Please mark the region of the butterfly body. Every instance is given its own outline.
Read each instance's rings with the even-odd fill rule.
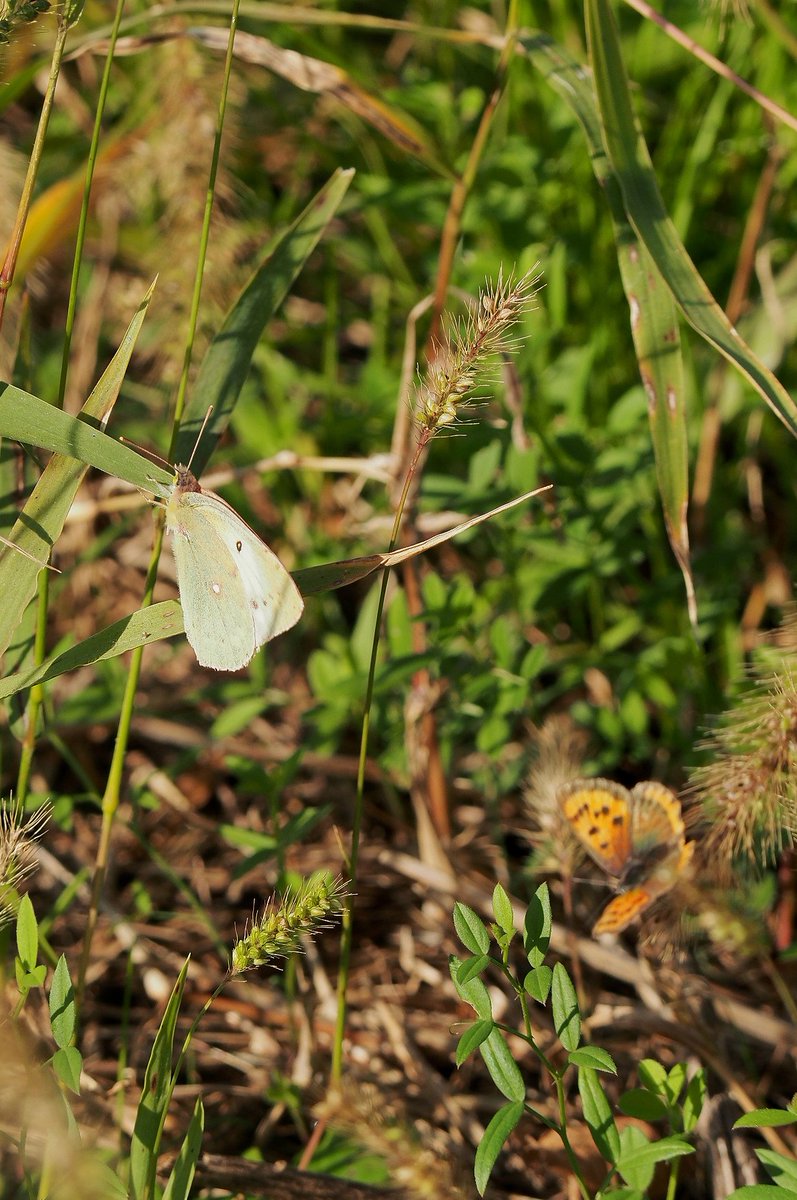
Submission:
[[[575,780],[561,789],[560,798],[563,812],[577,838],[598,865],[612,878],[619,893],[604,910],[593,929],[593,933],[618,932],[625,928],[657,899],[672,889],[691,861],[695,843],[685,841],[685,829],[679,800],[669,789],[653,781],[639,783],[630,791],[609,779]]]
[[[172,537],[186,635],[201,665],[220,670],[234,671],[246,665],[260,646],[294,626],[303,612],[303,600],[293,580],[281,562],[226,501],[211,491],[204,491],[189,469],[177,466],[175,484],[170,488],[165,502],[166,526]]]

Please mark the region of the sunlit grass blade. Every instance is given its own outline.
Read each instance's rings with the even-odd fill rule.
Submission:
[[[116,353],[84,405],[81,420],[67,417],[61,410],[30,397],[35,403],[28,403],[26,395],[10,385],[0,389],[0,434],[41,445],[37,437],[30,434],[37,426],[37,415],[46,418],[46,423],[62,428],[67,419],[73,436],[100,436],[99,431],[85,421],[101,422],[107,419],[117,399],[153,290],[153,285],[137,310]],[[10,533],[10,540],[35,559],[46,559],[61,530],[86,469],[85,463],[67,449],[51,458]],[[35,590],[37,573],[41,569],[36,561],[7,549],[0,558],[0,595],[4,596],[0,610],[0,651],[5,650]],[[52,443],[45,442],[48,448],[55,449]]]
[[[535,66],[573,110],[585,134],[595,175],[603,190],[610,210],[623,286],[629,304],[632,334],[642,380],[646,391],[659,488],[670,544],[684,576],[691,622],[695,624],[697,616],[690,562],[687,517],[689,477],[683,361],[676,309],[671,292],[627,218],[618,181],[605,152],[594,94],[581,65],[544,34],[523,39],[524,48]]]
[[[743,341],[707,287],[680,240],[661,198],[647,147],[635,121],[614,15],[609,0],[588,0],[585,6],[587,30],[598,105],[607,155],[619,182],[627,215],[672,292],[685,317],[695,330],[738,368],[792,433],[797,435],[797,407],[781,384]]]
[[[353,170],[338,170],[267,253],[233,306],[211,343],[202,363],[188,403],[175,446],[175,461],[183,463],[190,457],[209,407],[214,410],[193,460],[193,471],[198,475],[202,472],[220,435],[224,430],[244,384],[254,351],[265,327],[318,243],[339,207],[353,176]]]
[[[697,607],[691,569],[687,515],[689,492],[688,450],[686,422],[686,396],[682,352],[676,307],[670,291],[647,251],[626,223],[622,229],[616,224],[619,265],[631,312],[631,328],[641,375],[646,394],[658,483],[669,541],[684,578],[691,624],[697,625]],[[622,231],[630,236],[621,239]]]
[[[9,383],[0,382],[0,436],[57,453],[102,471],[142,489],[152,491],[153,481],[166,487],[174,483],[174,473],[149,461],[83,417],[74,417],[44,400]]]
[[[168,600],[140,610],[116,622],[65,651],[53,655],[38,666],[10,674],[0,680],[0,700],[31,686],[51,680],[61,675],[104,660],[108,660],[141,646],[182,633],[184,629],[182,610],[177,600]]]
[[[303,594],[307,595],[344,586],[363,578],[379,568],[388,568],[409,560],[502,513],[549,489],[553,485],[545,485],[517,497],[486,512],[477,515],[453,527],[420,542],[388,552],[325,564],[296,571],[293,577]]]
[[[158,1154],[163,1126],[175,1083],[172,1067],[177,1023],[190,960],[186,959],[176,982],[157,1032],[145,1073],[131,1144],[130,1159],[130,1193],[134,1200],[146,1200],[155,1194],[155,1182]]]
[[[451,173],[440,160],[425,132],[405,113],[364,89],[353,77],[338,65],[285,48],[262,36],[238,31],[235,43],[235,54],[238,59],[265,67],[302,90],[334,98],[338,103],[365,121],[396,146],[402,153],[414,156],[442,175],[450,177]],[[224,30],[211,26],[191,28],[190,34],[203,45],[216,50],[223,50],[225,45]]]

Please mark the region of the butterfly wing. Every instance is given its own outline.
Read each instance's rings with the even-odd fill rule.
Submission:
[[[560,792],[560,801],[565,816],[583,846],[599,866],[610,875],[620,877],[631,855],[631,795],[626,789],[610,780],[599,779],[577,780],[566,785]]]
[[[687,842],[678,850],[671,851],[641,883],[622,892],[610,901],[593,927],[593,936],[605,933],[618,933],[623,930],[662,896],[671,891],[688,870],[692,858],[695,842]]]
[[[593,927],[593,935],[597,936],[604,933],[618,933],[622,931],[647,909],[653,902],[656,897],[650,893],[645,886],[637,886],[621,893],[613,898],[606,907]]]
[[[240,526],[236,532],[235,550],[255,629],[257,647],[292,628],[302,616],[304,605],[301,595],[290,574],[273,552],[239,517]]]
[[[680,802],[671,790],[656,781],[645,781],[637,784],[631,791],[631,826],[632,854],[642,857],[656,847],[682,847],[685,839],[685,831]]]
[[[214,493],[191,490],[177,485],[166,504],[166,526],[174,535],[174,549],[186,634],[200,664],[219,670],[236,670],[247,664],[259,646],[296,624],[303,610],[303,601],[287,570],[230,506]]]

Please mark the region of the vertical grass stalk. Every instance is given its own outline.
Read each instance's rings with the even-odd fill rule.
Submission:
[[[83,945],[77,988],[78,998],[82,994],[108,861],[112,829],[120,801],[123,771],[143,656],[143,646],[133,652],[124,694],[112,761],[102,801],[102,823],[95,864],[91,899]],[[209,241],[210,225],[233,58],[233,52],[240,0],[233,0],[228,42],[200,240],[183,365],[176,398],[169,457],[173,455],[185,406],[185,398],[198,317],[204,271]],[[156,516],[156,527],[142,602],[144,609],[152,603],[159,559],[162,549],[164,534],[163,515],[159,512]]]

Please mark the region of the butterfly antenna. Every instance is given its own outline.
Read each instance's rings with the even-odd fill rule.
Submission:
[[[189,471],[202,437],[213,411],[213,407],[211,404],[208,408],[199,431],[186,468]]]
[[[38,565],[40,567],[48,569],[61,574],[60,570],[50,563],[41,560],[14,542],[4,536],[0,535],[0,543],[6,546],[10,549],[22,555]]]
[[[150,459],[164,466],[170,470],[174,469],[171,463],[167,460],[153,451],[136,443],[120,434],[119,441],[123,444],[134,448],[140,453],[146,456]]]

